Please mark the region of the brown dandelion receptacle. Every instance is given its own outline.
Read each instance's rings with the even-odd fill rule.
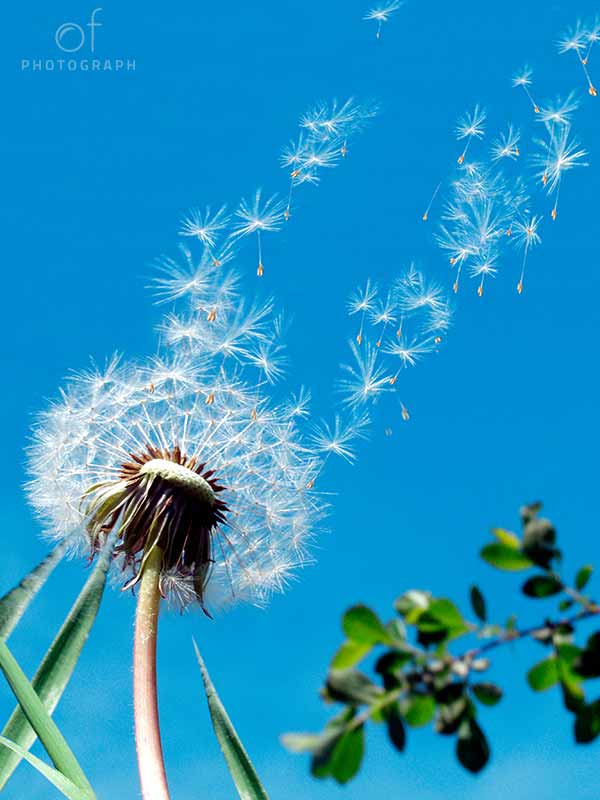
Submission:
[[[204,597],[213,561],[213,536],[217,527],[224,522],[228,506],[219,496],[225,489],[215,478],[214,471],[188,457],[176,446],[170,450],[164,450],[148,445],[145,453],[130,453],[131,459],[121,465],[119,480],[92,487],[85,512],[88,520],[87,526],[93,548],[97,549],[111,531],[116,530],[120,542],[116,550],[124,555],[123,567],[132,569],[135,576],[122,587],[127,590],[139,582],[146,559],[155,547],[162,553],[161,574],[174,574],[191,581],[198,602],[205,612]]]

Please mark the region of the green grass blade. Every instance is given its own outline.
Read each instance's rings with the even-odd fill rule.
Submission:
[[[79,788],[68,779],[60,772],[47,764],[18,745],[2,736],[0,736],[0,744],[12,751],[16,753],[22,758],[26,760],[37,770],[69,800],[94,800],[94,795]]]
[[[26,610],[29,604],[44,584],[63,556],[67,545],[61,541],[48,555],[42,562],[20,581],[20,583],[0,598],[0,638],[6,640],[10,635]]]
[[[96,565],[41,663],[32,681],[32,686],[49,714],[53,713],[71,676],[97,615],[105,586],[107,573],[112,553],[112,546],[108,545],[100,556]],[[21,708],[17,706],[3,730],[2,735],[25,749],[29,749],[36,738],[36,733],[28,721]],[[3,748],[0,752],[0,792],[20,762],[20,756],[15,752]]]
[[[56,725],[46,710],[42,702],[31,685],[4,641],[0,640],[0,667],[10,687],[22,708],[29,722],[35,730],[40,740],[57,770],[78,786],[92,793],[92,789],[76,759]]]
[[[195,641],[193,642],[203,681],[210,713],[215,732],[228,766],[239,796],[243,800],[268,800],[268,797],[238,736],[229,717],[216,692]]]

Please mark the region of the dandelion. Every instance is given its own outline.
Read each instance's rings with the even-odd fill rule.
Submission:
[[[381,34],[381,30],[383,23],[387,23],[392,15],[404,4],[402,0],[390,0],[392,1],[382,5],[376,6],[369,10],[362,19],[369,21],[376,21],[377,23],[376,38],[379,39]]]
[[[564,54],[572,51],[576,53],[578,60],[581,65],[588,87],[588,92],[591,96],[596,97],[598,93],[591,79],[587,66],[587,58],[582,55],[586,50],[586,45],[590,42],[588,33],[578,22],[575,27],[570,29],[562,39],[560,39],[557,45],[559,53]],[[598,35],[597,32],[592,34],[594,38]]]
[[[461,118],[458,122],[456,130],[456,137],[459,141],[465,139],[467,140],[464,150],[458,159],[458,164],[463,164],[471,141],[475,138],[483,138],[485,131],[484,125],[487,114],[476,105],[472,113],[468,113]]]
[[[105,367],[73,375],[58,399],[38,418],[29,455],[29,497],[52,539],[68,542],[72,549],[97,554],[110,535],[116,540],[115,563],[122,574],[123,589],[136,589],[137,601],[134,665],[134,699],[139,762],[143,797],[164,800],[169,797],[158,730],[155,659],[158,613],[161,596],[183,608],[196,604],[206,613],[237,600],[264,604],[273,592],[282,590],[292,571],[308,561],[307,546],[325,510],[323,499],[309,488],[320,469],[325,445],[311,446],[310,430],[304,430],[308,398],[305,391],[281,403],[270,388],[280,377],[283,328],[270,303],[245,304],[234,287],[237,282],[203,256],[204,276],[189,281],[186,294],[181,290],[181,275],[188,271],[192,257],[186,250],[185,265],[172,275],[173,293],[188,300],[181,316],[164,320],[161,338],[167,347],[157,356],[136,364],[114,359]],[[349,458],[352,428],[340,428],[336,423],[328,450]],[[206,309],[218,308],[216,316],[209,320]]]
[[[522,294],[526,266],[528,254],[530,250],[541,242],[541,238],[538,232],[538,228],[542,218],[538,216],[532,216],[527,221],[523,222],[518,221],[514,223],[514,230],[513,241],[515,245],[523,250],[523,257],[520,277],[517,286],[518,293]]]
[[[540,112],[540,109],[533,97],[529,88],[532,83],[532,70],[527,66],[513,76],[512,83],[513,87],[522,87],[532,105],[533,109],[536,114]]]
[[[543,167],[543,171],[540,173],[550,195],[554,194],[555,199],[551,215],[553,220],[557,219],[559,197],[563,173],[577,166],[588,166],[582,160],[587,154],[576,139],[570,137],[570,127],[566,125],[561,128],[558,134],[551,137],[549,141],[543,141],[539,143],[543,151],[535,157],[534,163]]]
[[[503,159],[515,160],[520,154],[519,145],[520,137],[520,133],[514,129],[512,125],[509,125],[506,133],[501,133],[497,139],[493,142],[491,152],[493,161],[499,161]]]
[[[243,198],[235,215],[241,220],[235,224],[231,237],[235,239],[247,236],[256,233],[257,237],[258,257],[257,275],[261,278],[264,273],[262,254],[261,232],[271,232],[280,230],[280,223],[284,218],[286,205],[274,195],[263,202],[261,198],[261,188],[254,195],[253,201],[249,203]]]

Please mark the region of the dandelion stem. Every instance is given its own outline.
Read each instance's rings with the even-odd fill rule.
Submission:
[[[134,654],[134,709],[136,742],[139,773],[143,800],[169,800],[169,794],[162,750],[158,712],[156,672],[156,650],[159,606],[161,598],[159,586],[160,571],[162,562],[162,552],[155,545],[148,555],[144,565],[140,582],[136,616]]]

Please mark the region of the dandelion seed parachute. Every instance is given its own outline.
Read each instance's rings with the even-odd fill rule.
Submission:
[[[467,113],[458,121],[456,129],[456,137],[458,141],[466,139],[465,148],[457,160],[459,165],[463,164],[472,139],[484,138],[485,130],[484,124],[486,119],[486,112],[476,105],[472,113]]]
[[[589,54],[588,48],[596,39],[598,34],[594,27],[591,31],[588,31],[578,22],[575,27],[570,29],[559,41],[557,45],[559,54],[563,54],[574,51],[581,66],[587,83],[588,92],[592,97],[596,97],[598,93],[596,88],[592,81],[587,65]],[[583,53],[588,53],[585,58]]]
[[[564,173],[578,166],[588,166],[582,159],[587,155],[586,150],[582,148],[577,140],[571,136],[570,126],[564,123],[558,132],[553,132],[553,126],[547,125],[550,139],[539,141],[540,152],[534,156],[534,164],[540,167],[539,176],[546,187],[548,195],[554,195],[554,203],[551,214],[553,221],[557,218],[560,189]]]
[[[398,391],[398,379],[403,369],[414,366],[428,354],[436,352],[451,323],[452,309],[445,291],[435,283],[428,282],[422,273],[412,265],[394,283],[382,300],[377,299],[376,289],[369,280],[365,289],[354,293],[349,301],[349,314],[364,313],[366,318],[361,327],[360,340],[350,342],[352,363],[342,365],[344,376],[340,383],[340,389],[347,404],[355,410],[363,408],[387,394]],[[407,422],[410,415],[405,405],[400,401],[401,417]]]
[[[518,293],[521,294],[523,290],[524,280],[526,267],[529,251],[541,242],[541,238],[538,229],[542,218],[538,216],[533,216],[524,222],[516,221],[514,227],[513,244],[523,251],[523,257],[520,276],[517,286]]]
[[[183,607],[195,602],[207,610],[237,599],[263,604],[274,591],[281,590],[294,569],[308,560],[307,546],[326,508],[318,494],[307,489],[320,469],[321,458],[303,430],[308,399],[305,393],[278,403],[270,386],[280,377],[281,323],[272,315],[271,304],[244,306],[233,281],[208,263],[201,280],[189,282],[186,315],[165,318],[162,331],[167,353],[138,365],[112,360],[105,369],[76,374],[53,405],[38,420],[29,454],[29,497],[52,539],[66,539],[76,548],[96,552],[111,529],[117,531],[119,558],[127,586],[135,585],[147,556],[157,547],[162,551],[161,591]],[[181,297],[180,274],[173,274],[173,293]],[[205,309],[219,309],[211,319]]]
[[[513,87],[522,87],[533,108],[533,109],[536,114],[540,112],[540,109],[533,97],[529,88],[532,84],[532,70],[527,66],[513,76],[512,83]]]
[[[257,274],[260,278],[264,273],[264,268],[262,256],[262,248],[261,233],[279,231],[285,216],[286,204],[278,199],[276,194],[263,201],[261,196],[262,190],[258,189],[251,201],[242,200],[235,214],[239,221],[234,224],[230,238],[237,239],[256,233],[257,239],[258,259]]]
[[[404,4],[403,0],[390,0],[392,1],[372,8],[367,12],[363,18],[366,21],[373,21],[377,22],[376,38],[379,39],[381,34],[382,25],[388,22],[392,15]]]

